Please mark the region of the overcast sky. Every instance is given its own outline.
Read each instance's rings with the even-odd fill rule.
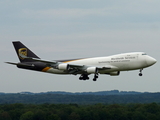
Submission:
[[[1,68],[0,73],[0,92],[12,93],[25,91],[34,92],[61,91],[74,92],[103,91],[112,90],[129,91],[152,92],[160,92],[160,81],[159,70],[160,72],[159,62],[149,68],[143,70],[143,77],[138,77],[139,70],[126,72],[121,72],[120,76],[116,76],[100,75],[99,79],[95,82],[92,81],[93,75],[91,75],[89,81],[79,81],[79,75],[59,75],[37,72],[20,69],[14,66],[3,63],[6,61],[15,62],[19,62],[12,44],[12,41],[20,41],[23,43],[33,51],[40,57],[47,60],[66,59],[89,57],[105,56],[122,53],[131,52],[144,52],[160,61],[160,55],[160,4],[160,0],[98,0],[37,0],[0,0],[0,64]]]

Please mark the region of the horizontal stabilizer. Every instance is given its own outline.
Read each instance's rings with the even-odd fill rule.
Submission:
[[[14,65],[18,65],[18,63],[6,62],[5,63]]]
[[[33,64],[29,64],[19,63],[6,62],[5,63],[9,64],[22,66],[33,67],[34,65]]]

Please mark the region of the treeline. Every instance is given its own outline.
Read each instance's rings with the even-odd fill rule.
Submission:
[[[71,104],[39,104],[35,105],[31,104],[1,104],[0,107],[0,120],[160,120],[160,105],[156,103],[151,103],[149,104],[113,104],[109,105],[105,104],[85,105]]]
[[[79,104],[94,104],[98,103],[109,104],[116,104],[114,103],[120,104],[137,103],[151,103],[153,102],[160,103],[160,93],[147,93],[131,95],[75,95],[57,94],[49,94],[51,93],[43,94],[23,94],[17,93],[19,94],[1,94],[0,97],[0,104],[12,104],[16,103],[31,104],[42,104],[46,103],[53,104],[68,104],[72,103]]]
[[[38,93],[26,92],[22,92],[19,94],[33,94],[31,95],[36,94],[56,94],[71,95],[129,95],[133,94],[131,95],[137,94],[148,93],[150,92],[143,92],[129,91],[123,91],[115,90],[111,90],[109,91],[105,91],[91,92],[74,92],[76,93],[61,91],[56,91],[42,92]],[[7,93],[0,93],[1,94],[9,94]]]

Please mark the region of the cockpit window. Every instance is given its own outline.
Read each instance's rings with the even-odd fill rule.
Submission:
[[[145,53],[141,54],[144,55],[148,55]]]

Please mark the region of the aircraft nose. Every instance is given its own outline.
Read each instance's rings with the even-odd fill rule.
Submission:
[[[157,61],[157,60],[149,56],[148,56],[146,61],[149,66],[150,66],[156,63]]]

